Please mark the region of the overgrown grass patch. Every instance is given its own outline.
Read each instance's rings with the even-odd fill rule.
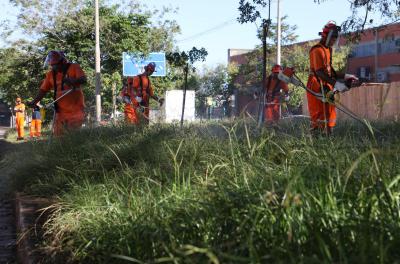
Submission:
[[[32,143],[24,149],[25,160],[18,165],[15,181],[16,188],[32,194],[56,198],[55,210],[45,227],[46,235],[43,247],[53,256],[48,262],[117,263],[156,263],[160,262],[191,263],[340,262],[393,262],[399,259],[400,233],[400,166],[399,123],[372,124],[384,134],[372,133],[356,123],[341,123],[334,137],[310,137],[306,123],[300,121],[283,123],[276,129],[261,129],[244,122],[187,126],[182,129],[176,126],[118,127],[87,129],[54,141],[50,146],[46,142]]]

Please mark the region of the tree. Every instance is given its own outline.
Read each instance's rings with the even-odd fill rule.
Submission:
[[[254,22],[261,18],[261,14],[258,8],[265,8],[268,4],[269,9],[271,5],[271,0],[269,0],[267,5],[267,0],[252,0],[252,4],[250,1],[240,0],[239,5],[240,16],[238,18],[239,23],[243,23]],[[262,43],[263,53],[262,66],[263,64],[262,71],[262,84],[260,88],[260,94],[263,94],[263,91],[266,84],[266,76],[267,54],[267,44],[266,40],[269,34],[270,24],[271,26],[270,11],[268,19],[261,19],[262,24]],[[258,117],[262,117],[263,110],[261,104],[262,100],[260,98],[259,102]],[[260,120],[263,118],[257,118]]]
[[[399,20],[400,1],[396,0],[349,0],[351,7],[351,11],[352,13],[342,25],[345,32],[355,32],[360,33],[364,30],[366,26],[370,26],[374,25],[374,20],[370,18],[371,14],[376,13],[381,14],[381,19],[387,23],[394,22]],[[330,0],[314,0],[314,2],[320,4]]]
[[[88,76],[88,84],[85,89],[87,105],[91,105],[93,100],[95,55],[94,50],[94,12],[93,1],[58,1],[45,0],[41,1],[13,0],[11,2],[20,8],[20,13],[18,17],[18,25],[23,31],[26,38],[12,43],[13,50],[25,57],[36,62],[29,64],[19,63],[11,57],[14,53],[6,50],[2,53],[8,65],[0,65],[0,74],[9,73],[18,69],[18,75],[14,74],[13,78],[0,78],[0,88],[7,97],[11,97],[18,92],[23,98],[31,97],[36,93],[39,82],[44,73],[41,63],[47,52],[52,49],[63,50],[71,61],[80,63]],[[106,111],[112,100],[111,81],[117,82],[117,87],[121,87],[122,83],[121,68],[122,70],[121,57],[123,51],[135,52],[144,56],[151,51],[158,51],[162,49],[169,51],[173,50],[173,38],[181,30],[175,21],[164,19],[165,14],[176,11],[166,8],[160,10],[150,11],[136,1],[131,1],[127,4],[115,5],[106,4],[113,1],[103,1],[100,10],[102,64],[103,88],[103,100]],[[158,78],[154,83],[158,93],[162,93],[165,87],[171,86],[169,78]],[[35,75],[30,77],[26,74],[20,75],[27,72]],[[119,78],[114,77],[119,74]]]
[[[218,64],[217,66],[209,68],[205,66],[199,79],[200,83],[200,88],[196,94],[196,99],[197,107],[200,111],[202,115],[205,114],[207,97],[212,97],[219,102],[219,105],[223,105],[227,106],[229,104],[231,97],[234,93],[235,86],[234,85],[234,81],[238,73],[238,66],[232,63],[228,65]]]
[[[42,58],[39,54],[38,50],[35,47],[27,46],[25,50],[19,50],[13,47],[0,50],[0,59],[2,62],[0,65],[0,90],[4,101],[11,105],[14,101],[16,97],[27,98],[33,94],[40,83],[39,82],[38,76],[42,75],[43,71],[42,66]]]
[[[194,47],[188,52],[180,52],[182,53],[176,52],[167,54],[167,59],[171,65],[182,69],[184,74],[184,84],[185,82],[184,88],[182,108],[181,121],[181,128],[183,125],[184,113],[186,96],[186,92],[188,85],[188,79],[189,71],[195,72],[194,63],[198,61],[204,61],[208,53],[204,48],[198,49]]]
[[[263,76],[263,48],[258,45],[253,51],[245,55],[247,63],[240,66],[239,71],[242,77],[243,85],[238,85],[239,89],[246,87],[252,86],[257,87],[261,87],[262,83],[261,81]],[[289,25],[286,21],[288,17],[284,16],[282,19],[281,28],[282,26],[282,43],[286,46],[291,44],[297,41],[298,36],[295,32],[298,27]],[[273,65],[268,62],[270,57],[276,57],[276,31],[277,23],[271,23],[271,32],[268,36],[266,40],[266,47],[268,56],[266,57],[267,61],[266,66],[266,72],[268,72],[268,68]],[[259,32],[263,29],[260,28],[258,32]]]

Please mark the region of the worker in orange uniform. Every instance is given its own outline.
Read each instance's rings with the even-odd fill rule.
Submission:
[[[17,136],[17,140],[24,140],[24,132],[25,114],[25,106],[22,102],[21,98],[19,97],[17,98],[16,99],[16,104],[14,108],[14,110],[16,114],[16,124]]]
[[[282,92],[284,93],[284,99],[286,102],[290,100],[288,86],[285,82],[278,79],[278,74],[282,69],[280,65],[274,65],[271,70],[271,73],[267,80],[265,91],[265,95],[266,103],[264,110],[265,119],[266,123],[270,123],[277,122],[280,118],[280,111]]]
[[[125,122],[128,124],[138,124],[139,120],[136,111],[137,105],[134,105],[135,99],[134,100],[135,95],[133,90],[131,86],[128,90],[128,86],[126,85],[125,84],[119,95],[117,99],[123,103],[124,103],[124,110]]]
[[[342,93],[350,89],[344,82],[336,81],[340,78],[344,78],[346,83],[350,80],[359,80],[353,75],[348,74],[340,76],[336,73],[332,66],[332,47],[338,38],[341,29],[334,21],[329,21],[324,27],[322,32],[318,33],[321,37],[320,42],[313,46],[310,51],[310,74],[308,79],[307,88],[313,91],[333,100],[332,94]],[[323,102],[307,91],[308,108],[311,120],[311,129],[312,133],[323,133],[330,135],[336,123],[336,110],[334,104],[327,102]]]
[[[84,119],[84,96],[80,86],[85,84],[87,80],[85,74],[79,64],[68,62],[63,52],[53,50],[48,53],[45,62],[45,66],[50,66],[51,70],[47,72],[44,80],[41,85],[39,92],[35,99],[30,103],[30,107],[36,105],[45,95],[48,91],[53,90],[54,110],[55,110],[54,127],[53,134],[59,136],[68,131],[78,129],[82,126]]]
[[[129,77],[127,81],[127,85],[122,91],[120,95],[125,104],[125,108],[124,111],[125,115],[125,119],[128,123],[137,124],[139,123],[139,119],[137,115],[136,110],[142,112],[147,124],[149,120],[149,102],[151,97],[158,102],[161,106],[163,103],[163,99],[155,95],[151,82],[149,78],[155,71],[156,65],[154,62],[151,62],[145,66],[143,73],[133,77]]]
[[[41,106],[38,102],[33,108],[32,113],[32,118],[30,128],[30,137],[33,138],[40,137],[41,135],[41,121],[42,123],[41,116]]]

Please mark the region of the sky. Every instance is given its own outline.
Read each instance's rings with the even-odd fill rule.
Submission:
[[[260,44],[260,40],[256,36],[256,24],[252,23],[246,24],[239,24],[236,19],[239,15],[238,6],[239,0],[146,0],[145,2],[149,7],[154,8],[165,6],[178,7],[178,13],[170,17],[176,20],[181,27],[182,33],[177,36],[177,44],[180,50],[189,50],[194,46],[198,48],[204,47],[208,51],[208,55],[205,64],[211,67],[220,63],[227,64],[227,50],[231,48],[244,49],[251,49]],[[281,0],[281,16],[288,15],[287,23],[290,25],[296,25],[297,29],[295,33],[299,36],[298,41],[303,41],[318,38],[318,33],[329,20],[333,20],[340,24],[351,14],[349,0],[327,0],[326,2],[319,4],[314,3],[314,0]],[[15,9],[13,10],[7,0],[0,0],[4,7],[0,9],[0,18],[14,18]],[[276,24],[277,6],[277,0],[272,0],[271,11],[271,19]],[[264,9],[263,16],[267,18],[267,8]]]
[[[208,65],[214,65],[218,63],[227,64],[227,50],[230,48],[247,49],[251,49],[260,44],[260,40],[256,37],[256,27],[255,23],[243,24],[238,23],[236,19],[239,15],[238,6],[238,0],[203,0],[199,1],[193,0],[147,0],[148,6],[158,6],[162,5],[178,7],[178,14],[174,16],[181,28],[182,34],[177,37],[179,46],[181,50],[190,50],[193,46],[206,48],[209,54],[206,63]],[[345,0],[330,0],[321,4],[315,4],[313,0],[281,0],[280,4],[281,16],[288,15],[287,23],[298,27],[295,33],[299,36],[298,40],[303,41],[318,38],[318,33],[329,20],[333,20],[340,24],[351,14],[349,1]],[[277,0],[273,0],[271,7],[271,19],[275,24],[277,20]],[[267,18],[268,13],[266,8],[262,14]]]

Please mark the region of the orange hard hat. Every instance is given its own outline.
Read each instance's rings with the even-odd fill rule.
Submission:
[[[277,64],[273,66],[271,70],[273,74],[274,73],[279,73],[282,69],[280,65]]]
[[[156,64],[153,62],[148,63],[144,68],[146,72],[147,71],[154,72],[156,68]]]
[[[61,51],[51,50],[48,54],[45,60],[45,66],[50,66],[66,62],[66,60],[64,52]]]

